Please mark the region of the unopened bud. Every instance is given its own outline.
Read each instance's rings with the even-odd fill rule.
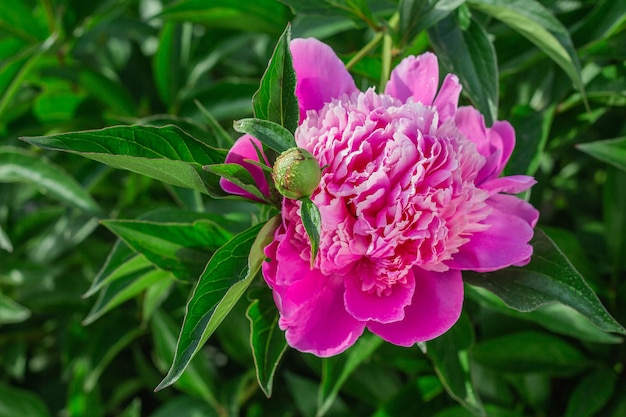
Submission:
[[[291,199],[298,199],[310,196],[316,189],[321,179],[321,169],[318,162],[312,154],[304,149],[295,147],[287,150],[280,154],[276,160],[273,169],[273,176],[276,188],[284,197]]]

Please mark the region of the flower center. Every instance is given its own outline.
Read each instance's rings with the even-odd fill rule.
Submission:
[[[405,104],[390,96],[378,94],[371,90],[334,100],[318,111],[310,111],[296,133],[296,143],[313,154],[321,166],[326,166],[320,184],[311,197],[321,210],[322,222],[319,257],[316,264],[324,274],[340,274],[355,273],[362,277],[362,290],[385,294],[396,284],[402,285],[409,270],[414,267],[437,271],[447,271],[446,263],[468,239],[469,234],[488,227],[479,223],[490,213],[485,201],[488,193],[475,186],[474,180],[485,159],[477,152],[475,145],[461,134],[451,120],[440,123],[436,109],[410,100]],[[285,213],[297,222],[296,203],[286,202]],[[303,227],[296,228],[306,242]]]

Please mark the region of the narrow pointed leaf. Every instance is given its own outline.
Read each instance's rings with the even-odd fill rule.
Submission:
[[[101,223],[119,236],[132,248],[143,255],[155,265],[162,269],[172,272],[177,278],[187,281],[196,279],[201,273],[213,252],[226,242],[230,238],[230,234],[214,223],[203,219],[192,223],[165,223],[140,220],[106,220]]]
[[[253,259],[249,256],[257,235],[264,224],[258,224],[236,236],[215,252],[200,278],[186,307],[186,312],[172,365],[167,375],[156,388],[157,391],[171,385],[178,380],[192,359],[216,329],[228,313],[241,297],[259,270],[265,258]]]
[[[567,29],[556,19],[552,13],[536,0],[468,0],[467,4],[476,9],[501,21],[528,39],[559,65],[571,79],[579,91],[583,92],[584,88],[577,53]]]
[[[302,221],[309,239],[311,247],[311,265],[313,265],[318,252],[320,239],[321,217],[319,209],[311,199],[307,197],[301,200],[302,203],[301,210]]]
[[[316,416],[320,417],[326,414],[335,401],[340,390],[348,378],[357,368],[362,363],[369,358],[372,354],[383,342],[381,338],[368,332],[360,337],[356,343],[347,351],[343,354],[330,358],[323,359],[322,372],[322,380],[319,388],[318,399],[318,410]]]
[[[485,30],[475,19],[471,19],[469,26],[463,30],[454,16],[450,15],[431,27],[428,31],[432,44],[439,58],[450,71],[457,74],[465,91],[480,112],[484,115],[487,125],[491,125],[497,118],[498,102],[498,70],[495,50]]]
[[[257,139],[265,145],[279,153],[281,153],[289,149],[297,146],[293,135],[289,130],[274,122],[253,118],[239,120],[234,123],[234,129],[239,132],[249,134]]]
[[[34,156],[20,149],[11,147],[0,147],[0,182],[18,182],[25,183],[44,190],[50,196],[68,205],[92,214],[100,213],[101,209],[88,193],[74,178],[57,166],[50,163],[39,157]]]
[[[203,167],[203,169],[228,180],[232,183],[261,200],[266,201],[267,197],[262,193],[256,184],[256,182],[248,170],[239,164],[220,164],[216,165],[207,165]]]
[[[296,78],[289,46],[291,31],[289,24],[279,39],[261,82],[259,89],[253,96],[254,117],[275,122],[284,127],[293,134],[298,126],[299,114],[298,102],[295,94]]]
[[[464,3],[466,0],[401,0],[398,7],[400,15],[399,26],[399,33],[401,34],[403,43],[407,44],[422,31],[427,29],[449,15],[453,11]]]
[[[13,246],[11,241],[9,237],[3,228],[0,225],[0,249],[3,249],[9,252],[13,252]]]
[[[599,160],[626,171],[626,137],[622,137],[620,138],[597,141],[577,145],[578,149],[590,155]]]
[[[469,319],[466,315],[462,315],[458,322],[447,332],[437,338],[426,343],[426,352],[433,363],[438,377],[450,395],[475,415],[480,416],[486,415],[481,402],[472,383],[469,355],[474,342],[473,330]]]
[[[251,330],[250,341],[256,370],[257,380],[265,395],[269,398],[272,394],[273,378],[279,362],[287,347],[284,333],[278,326],[279,314],[270,291],[256,291],[252,297],[253,301],[248,308],[246,315],[250,323]],[[274,233],[281,220],[278,215],[269,220],[260,232],[257,239],[259,243],[252,249],[259,252],[250,255],[256,258],[265,256],[261,250],[273,239]]]
[[[626,334],[626,330],[610,315],[596,295],[562,252],[546,234],[537,228],[532,242],[534,252],[529,264],[521,268],[513,267],[493,272],[480,274],[467,271],[464,275],[464,280],[469,284],[485,288],[498,296],[510,307],[522,311],[533,311],[539,307],[550,303],[559,302],[575,309],[604,331]]]
[[[224,28],[266,33],[274,35],[278,35],[290,17],[289,9],[274,0],[257,0],[250,2],[227,0],[212,0],[208,2],[204,0],[181,0],[170,4],[161,11],[157,17],[168,21],[189,21],[205,25],[212,28]]]
[[[193,189],[205,194],[218,188],[209,178],[209,174],[201,170],[201,166],[221,163],[225,161],[226,151],[210,147],[174,126],[156,127],[135,125],[112,127],[99,130],[74,132],[47,136],[20,138],[29,143],[47,149],[76,153],[119,169],[124,169],[148,176],[172,185]]]
[[[12,299],[0,293],[0,325],[5,324],[14,323],[18,323],[26,320],[32,315],[29,309],[21,305]]]
[[[169,272],[157,269],[150,269],[148,270],[140,270],[134,273],[128,274],[114,281],[102,288],[97,299],[88,315],[83,321],[84,326],[92,323],[110,310],[124,302],[133,298],[142,292],[147,288],[162,280],[169,280],[172,278]]]
[[[214,376],[209,362],[199,357],[196,360],[192,360],[187,370],[177,382],[177,387],[183,391],[196,395],[203,399],[216,408],[220,407],[219,403],[215,395],[215,385]],[[167,369],[168,363],[174,356],[176,344],[177,329],[171,318],[160,310],[156,310],[151,321],[152,334],[158,362],[157,362],[159,369]]]

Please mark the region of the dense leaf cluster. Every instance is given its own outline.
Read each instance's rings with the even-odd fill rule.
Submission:
[[[0,416],[44,416],[377,416],[621,416],[626,414],[625,344],[626,292],[626,0],[502,0],[98,0],[4,0],[0,10]],[[516,127],[518,143],[506,173],[534,175],[539,181],[528,198],[541,212],[540,226],[532,243],[536,254],[528,266],[484,274],[465,274],[466,302],[462,319],[442,337],[410,349],[393,346],[368,333],[344,354],[324,360],[287,349],[271,294],[259,274],[264,248],[278,224],[275,195],[263,197],[248,172],[223,161],[238,131],[252,133],[263,141],[270,165],[279,153],[291,146],[298,119],[295,84],[288,43],[291,37],[316,37],[334,46],[360,86],[383,85],[394,65],[406,56],[434,49],[446,70],[458,74],[464,88],[463,100],[476,106],[488,120],[507,119]],[[268,204],[264,205],[227,197],[217,182],[225,176]],[[315,205],[303,211],[310,237],[315,244]]]

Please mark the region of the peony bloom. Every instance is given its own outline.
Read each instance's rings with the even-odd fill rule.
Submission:
[[[437,337],[449,329],[460,316],[463,299],[462,269],[484,272],[527,263],[532,253],[530,241],[539,213],[529,204],[513,195],[533,186],[534,178],[526,176],[499,177],[514,147],[515,135],[509,122],[497,121],[488,129],[481,114],[474,107],[457,107],[461,88],[457,76],[447,74],[440,89],[437,59],[431,52],[404,59],[393,71],[384,93],[358,90],[347,70],[330,47],[314,39],[295,39],[291,44],[301,117],[295,136],[298,146],[309,151],[324,168],[320,184],[310,197],[320,210],[322,220],[319,251],[312,268],[310,244],[299,214],[300,200],[282,200],[282,223],[275,233],[274,240],[265,250],[268,260],[263,266],[263,276],[273,292],[288,343],[298,350],[322,356],[336,355],[351,346],[366,328],[393,344],[408,346]],[[242,136],[231,150],[227,162],[244,163],[243,159],[258,159],[251,136]],[[247,164],[264,193],[268,185],[260,168]],[[227,192],[252,197],[234,185],[222,180],[222,185]]]

